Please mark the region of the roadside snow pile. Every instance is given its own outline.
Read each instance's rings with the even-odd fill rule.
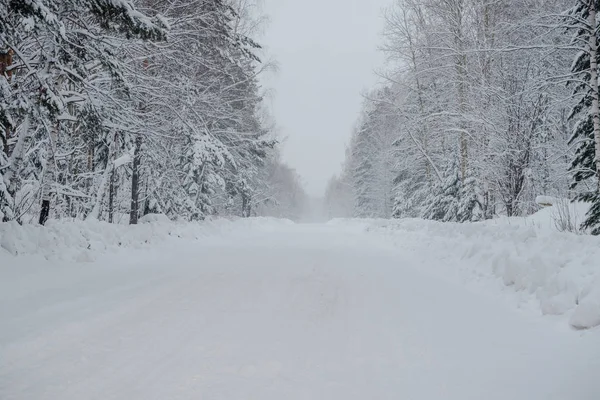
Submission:
[[[572,202],[567,199],[561,199],[545,196],[538,196],[536,202],[544,207],[539,211],[532,215],[525,218],[519,217],[509,218],[505,217],[490,221],[487,223],[495,223],[526,226],[532,226],[537,229],[554,231],[578,233],[587,233],[580,230],[580,226],[586,220],[586,214],[590,207],[589,203],[577,202]]]
[[[270,230],[282,225],[293,224],[289,221],[271,218],[217,219],[191,223],[170,221],[166,216],[154,214],[141,218],[138,225],[120,225],[97,221],[64,221],[50,220],[46,226],[32,225],[20,225],[15,222],[0,223],[0,264],[5,257],[27,255],[38,255],[50,260],[60,260],[82,262],[91,262],[100,254],[124,248],[143,248],[161,243],[170,238],[196,240],[209,236],[224,235],[256,229]]]
[[[334,220],[332,224],[344,224],[354,228],[359,227],[379,235],[389,243],[418,254],[417,260],[422,260],[419,268],[438,276],[469,283],[476,281],[480,283],[491,276],[495,282],[499,277],[503,284],[514,289],[520,302],[528,302],[533,299],[544,315],[567,315],[571,326],[577,329],[587,329],[600,325],[600,238],[559,232],[553,224],[554,207],[549,207],[528,218],[508,218],[470,224],[442,223],[417,219],[354,221]]]

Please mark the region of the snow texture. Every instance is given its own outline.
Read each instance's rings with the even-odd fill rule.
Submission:
[[[292,223],[284,219],[258,218],[244,220],[228,219],[211,220],[200,223],[190,223],[172,222],[163,214],[149,214],[140,219],[140,225],[118,225],[94,220],[76,221],[50,220],[45,227],[37,225],[20,225],[15,222],[0,223],[0,265],[13,263],[7,256],[29,255],[42,257],[47,260],[82,261],[93,261],[100,255],[130,248],[139,249],[148,249],[171,237],[196,240],[208,236],[228,232],[234,229],[244,231],[257,225],[265,224],[269,226]]]
[[[589,329],[600,325],[600,246],[600,238],[592,236],[557,231],[557,219],[564,213],[558,210],[559,205],[543,209],[528,218],[507,218],[471,224],[443,223],[418,219],[392,220],[335,220],[331,224],[359,227],[392,243],[404,252],[409,250],[423,256],[422,268],[437,276],[469,284],[476,283],[475,287],[497,293],[499,288],[478,285],[486,281],[492,285],[498,281],[514,290],[513,295],[519,307],[525,307],[529,302],[544,315],[562,315],[569,318],[569,324],[575,329]],[[572,213],[570,218],[582,218],[586,211],[586,204],[568,204]]]
[[[132,152],[127,152],[129,153],[125,153],[114,161],[113,164],[114,164],[114,168],[117,168],[126,164],[130,164],[133,160]]]
[[[541,238],[522,226],[503,229],[494,237],[504,248],[474,246],[477,238],[491,239],[491,227],[483,225],[443,225],[411,220],[386,225],[381,221],[339,221],[335,223],[298,225],[275,219],[219,220],[193,224],[170,223],[161,216],[150,216],[139,226],[122,226],[93,222],[54,222],[45,228],[1,224],[4,250],[0,250],[0,321],[0,398],[4,400],[139,399],[258,399],[265,400],[330,399],[565,400],[596,400],[599,392],[600,350],[597,330],[576,332],[547,319],[519,313],[495,296],[486,297],[427,273],[433,270],[472,268],[472,259],[482,261],[484,252],[514,254],[509,244],[525,239],[530,247]],[[463,239],[473,245],[474,254],[459,261],[453,249]],[[373,229],[403,240],[401,251],[372,233]],[[589,323],[588,309],[580,316]],[[528,278],[522,276],[518,284],[525,284]]]

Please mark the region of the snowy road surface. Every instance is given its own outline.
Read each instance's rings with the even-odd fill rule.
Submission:
[[[106,256],[90,264],[48,263],[22,258],[19,267],[1,265],[0,300],[0,400],[136,399],[281,400],[423,399],[582,400],[600,398],[600,348],[597,332],[574,332],[547,319],[532,317],[490,297],[478,295],[457,285],[429,277],[415,268],[416,253],[389,250],[368,235],[328,225],[282,225],[270,230],[264,229],[194,242],[174,239],[151,250],[137,250]]]

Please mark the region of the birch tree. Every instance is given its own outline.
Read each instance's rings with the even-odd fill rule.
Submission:
[[[570,118],[578,120],[570,142],[577,145],[577,152],[570,168],[574,173],[574,181],[571,187],[584,186],[585,190],[577,198],[592,204],[586,220],[583,224],[583,228],[590,228],[595,235],[600,234],[600,118],[598,75],[598,11],[600,4],[595,0],[577,0],[574,6],[566,14],[565,19],[568,28],[574,32],[573,45],[580,49],[572,65],[573,76],[570,81],[574,94],[580,99],[570,114]]]

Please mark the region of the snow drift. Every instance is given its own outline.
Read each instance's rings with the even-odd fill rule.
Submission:
[[[486,280],[512,289],[520,305],[532,302],[543,314],[568,316],[571,327],[585,329],[600,325],[600,238],[561,232],[556,223],[558,213],[556,205],[544,209],[528,218],[506,218],[471,224],[441,223],[416,219],[394,220],[334,220],[328,224],[343,232],[361,234],[367,232],[381,244],[399,249],[405,254],[413,254],[417,268],[440,277],[478,285]],[[162,215],[150,215],[142,218],[138,226],[119,225],[96,221],[49,221],[45,227],[12,223],[0,223],[0,265],[12,265],[15,256],[32,256],[50,260],[84,262],[92,262],[102,254],[124,251],[128,249],[148,249],[172,240],[205,240],[210,237],[232,237],[260,232],[276,231],[294,222],[274,218],[218,219],[194,223],[172,222]],[[586,214],[581,205],[574,205],[575,219]]]
[[[507,218],[471,224],[443,223],[418,219],[390,220],[333,220],[330,224],[345,225],[352,229],[360,229],[379,235],[385,241],[399,248],[417,253],[424,260],[419,268],[444,278],[459,280],[463,283],[481,282],[487,278],[500,279],[503,285],[513,288],[521,305],[532,300],[544,315],[568,315],[570,325],[577,329],[587,329],[600,325],[600,238],[558,231],[557,220],[557,206],[551,206],[527,218]],[[572,205],[575,214],[571,218],[581,218],[585,213],[584,205]]]
[[[121,225],[93,220],[88,221],[74,220],[50,220],[46,226],[34,225],[20,225],[15,222],[0,223],[0,263],[9,262],[8,258],[12,256],[27,255],[41,256],[49,260],[58,260],[82,262],[94,261],[99,254],[130,248],[143,248],[161,243],[170,238],[179,239],[196,240],[209,236],[228,234],[235,232],[246,232],[252,229],[271,229],[278,226],[292,224],[289,220],[270,218],[226,219],[215,219],[195,223],[170,221],[165,215],[151,214],[140,219],[140,225]]]

